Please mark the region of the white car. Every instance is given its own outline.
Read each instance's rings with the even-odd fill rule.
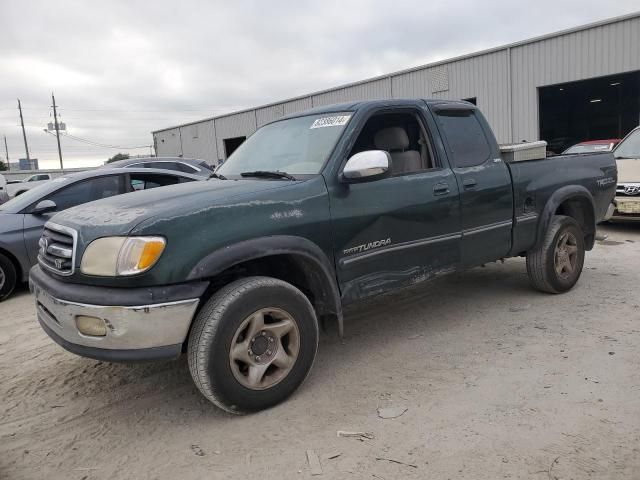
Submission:
[[[7,193],[10,198],[17,196],[31,189],[48,181],[52,178],[50,174],[46,173],[38,173],[30,176],[20,181],[8,183],[6,187]]]
[[[0,176],[0,204],[2,204],[9,200],[9,197],[7,191],[7,183],[5,178],[1,173]]]

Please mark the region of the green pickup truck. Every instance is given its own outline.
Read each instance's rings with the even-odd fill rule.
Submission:
[[[60,212],[47,223],[40,243],[39,262],[29,273],[40,325],[52,339],[74,354],[109,361],[165,360],[186,353],[193,380],[204,396],[227,412],[242,413],[259,410],[281,402],[304,381],[316,356],[320,323],[334,320],[342,333],[344,305],[507,257],[524,256],[533,288],[557,294],[571,289],[581,274],[585,252],[594,246],[596,223],[607,217],[616,188],[616,164],[611,153],[543,158],[527,158],[526,145],[513,147],[509,155],[502,153],[486,120],[474,105],[459,101],[427,100],[362,101],[323,107],[279,119],[258,129],[207,181],[166,187],[102,200]]]

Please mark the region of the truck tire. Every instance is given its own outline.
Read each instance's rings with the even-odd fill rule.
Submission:
[[[583,268],[585,252],[584,235],[580,225],[571,217],[558,215],[553,217],[546,232],[541,246],[536,250],[527,252],[526,261],[528,277],[533,287],[541,291],[551,293],[560,293],[568,291],[577,283]]]
[[[307,297],[294,286],[283,281],[268,277],[248,277],[233,282],[215,293],[198,313],[188,340],[188,360],[190,371],[196,385],[203,395],[217,406],[230,413],[241,414],[264,409],[280,403],[294,392],[306,378],[313,364],[317,352],[319,332],[317,319],[313,308]]]
[[[16,269],[12,261],[4,255],[0,254],[0,302],[9,297],[13,292],[17,283],[17,274]]]

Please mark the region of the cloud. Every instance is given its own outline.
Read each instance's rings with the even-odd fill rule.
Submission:
[[[309,2],[305,0],[264,2],[238,0],[234,2],[194,1],[124,1],[97,2],[36,0],[27,2],[5,2],[0,19],[0,48],[4,56],[0,66],[0,134],[6,134],[13,160],[24,155],[15,98],[22,99],[32,156],[40,159],[42,166],[57,166],[57,149],[54,138],[42,131],[50,117],[51,91],[55,92],[60,111],[71,133],[104,144],[124,146],[151,144],[153,130],[336,86],[345,83],[602,19],[601,3],[594,0],[555,2],[547,0],[532,3],[492,0],[480,3],[469,0],[391,2],[375,0]],[[66,138],[62,140],[65,163],[70,166],[98,164],[119,150],[86,146]],[[623,0],[607,7],[605,16],[625,14],[637,8],[635,1]],[[145,154],[147,149],[130,151]]]

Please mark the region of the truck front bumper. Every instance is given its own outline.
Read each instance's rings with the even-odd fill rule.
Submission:
[[[175,287],[122,289],[121,296],[111,288],[68,284],[55,279],[36,266],[30,271],[29,286],[35,297],[38,320],[44,331],[57,343],[72,353],[99,360],[127,362],[157,360],[177,357],[181,351],[199,302],[199,298],[206,288],[206,283],[199,282],[188,286],[180,285]],[[89,319],[93,324],[104,325],[105,334],[100,336],[84,334],[79,330],[78,318]],[[95,300],[101,293],[104,300],[123,300],[120,305],[94,303],[86,300]],[[193,298],[181,298],[190,294]],[[151,297],[157,301],[148,302]]]

